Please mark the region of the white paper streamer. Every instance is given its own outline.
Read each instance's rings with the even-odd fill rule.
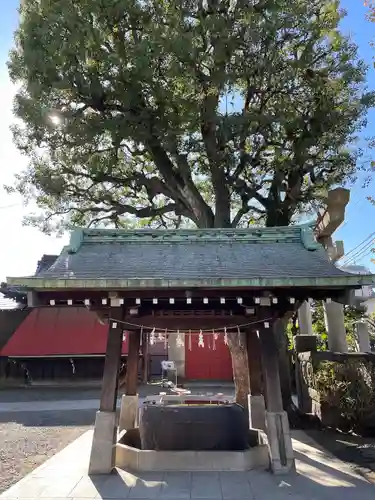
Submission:
[[[218,336],[213,329],[212,340],[212,344],[213,350],[216,350],[216,341],[218,337]]]
[[[200,330],[198,341],[198,346],[203,348],[204,346],[204,339],[202,330]]]
[[[184,341],[182,336],[179,331],[178,329],[177,333],[176,342],[176,346],[180,348],[183,347],[184,347]]]
[[[155,343],[155,329],[154,327],[150,335],[150,345],[154,345]]]

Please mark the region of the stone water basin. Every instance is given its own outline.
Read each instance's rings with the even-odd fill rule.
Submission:
[[[267,438],[262,431],[248,428],[247,416],[243,409],[235,404],[206,404],[201,401],[198,405],[189,400],[189,404],[173,404],[164,406],[146,405],[140,410],[139,427],[120,433],[116,448],[116,466],[125,469],[144,471],[197,471],[201,470],[216,471],[240,471],[258,468],[266,469],[269,465]]]

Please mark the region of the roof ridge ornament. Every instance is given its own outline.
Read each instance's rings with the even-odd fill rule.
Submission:
[[[301,238],[300,231],[298,226],[278,226],[274,227],[232,228],[209,228],[201,229],[193,228],[172,230],[156,229],[112,229],[78,228],[72,231],[68,253],[76,253],[82,244],[89,243],[129,242],[136,242],[149,243],[162,242],[169,243],[173,242],[180,243],[192,241],[197,242],[215,241],[228,242],[232,240],[239,242],[263,243],[270,242],[278,243],[280,239],[284,240],[297,239]]]
[[[77,253],[81,246],[84,240],[84,229],[80,228],[79,228],[72,230],[70,237],[69,245],[66,247],[69,254]]]
[[[310,221],[310,222],[300,225],[301,236],[301,240],[305,248],[310,251],[314,251],[320,248],[321,248],[321,244],[317,241],[314,231],[315,221]]]

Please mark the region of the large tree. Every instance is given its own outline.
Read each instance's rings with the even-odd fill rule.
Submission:
[[[364,4],[368,9],[366,17],[367,17],[367,20],[373,23],[375,22],[375,1],[369,0],[367,0]],[[373,196],[368,196],[368,200],[375,206],[375,197]],[[372,174],[375,170],[375,161],[371,161],[371,166]],[[370,143],[370,146],[373,147],[375,146],[375,139],[373,138]],[[370,183],[372,180],[371,176],[370,178],[366,179],[366,184]],[[375,264],[375,258],[372,257],[371,260],[372,263]],[[371,249],[372,254],[375,254],[375,248]],[[371,43],[372,47],[374,45],[373,41],[372,39]],[[375,67],[375,63],[373,63],[373,67]]]
[[[357,57],[356,46],[339,33],[338,24],[342,17],[336,0],[25,0],[21,9],[22,16],[9,64],[11,78],[20,85],[15,102],[15,115],[22,120],[15,130],[15,139],[19,148],[30,158],[29,169],[17,176],[14,189],[37,203],[41,211],[27,220],[47,232],[78,225],[109,224],[124,228],[139,223],[155,226],[233,227],[255,223],[270,226],[290,224],[300,214],[313,210],[329,186],[340,184],[355,174],[358,151],[355,145],[356,133],[364,125],[367,108],[372,104],[373,96],[364,90],[365,66]],[[233,357],[235,374],[243,398],[247,391],[246,378],[241,370],[243,358],[238,351]]]

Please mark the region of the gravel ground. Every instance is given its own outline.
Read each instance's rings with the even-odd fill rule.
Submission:
[[[92,427],[94,423],[96,410],[57,411],[37,411],[0,412],[0,494],[44,462]],[[0,403],[40,401],[85,400],[100,399],[100,387],[32,387],[5,388],[0,389]],[[195,394],[202,394],[222,392],[231,394],[234,390],[225,386],[207,386],[192,389]],[[140,396],[157,394],[161,391],[170,392],[157,385],[149,385],[139,387]]]
[[[95,410],[80,411],[71,411],[55,412],[51,411],[26,413],[25,412],[0,413],[0,494],[66,446],[85,432],[93,427],[95,416]]]

